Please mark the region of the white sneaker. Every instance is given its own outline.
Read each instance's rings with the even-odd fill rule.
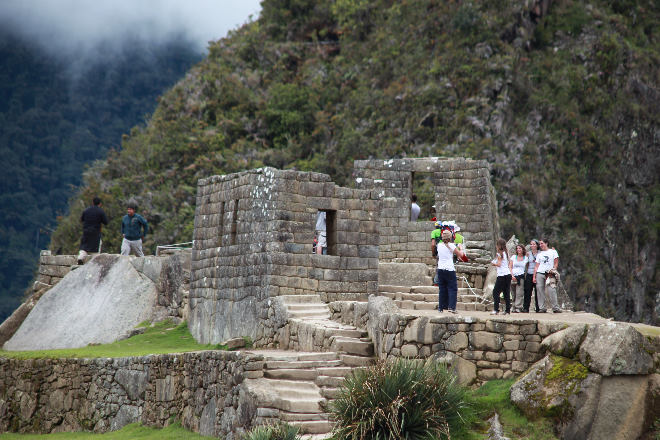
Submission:
[[[492,311],[491,313],[490,311],[490,315],[496,315],[500,314],[496,311]]]

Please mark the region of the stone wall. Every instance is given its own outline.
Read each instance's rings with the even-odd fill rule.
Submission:
[[[433,317],[422,317],[410,315],[397,308],[388,297],[371,297],[368,304],[359,304],[347,302],[336,302],[330,304],[333,319],[347,324],[366,327],[374,344],[375,355],[382,359],[402,357],[419,358],[438,357],[443,358],[449,354],[454,355],[474,365],[474,379],[482,382],[494,379],[510,378],[521,373],[542,357],[541,342],[545,337],[566,328],[567,324],[556,322],[543,322],[525,319],[481,319],[473,317],[456,315],[448,315]]]
[[[36,291],[42,288],[48,289],[56,284],[67,274],[71,271],[72,266],[77,265],[77,257],[73,255],[52,255],[50,250],[42,250],[40,254],[38,274],[32,290]]]
[[[146,426],[163,427],[179,419],[184,427],[205,435],[216,436],[225,435],[228,440],[235,439],[251,425],[256,409],[250,401],[241,395],[241,383],[254,372],[262,374],[263,360],[261,356],[245,355],[234,352],[209,351],[205,352],[110,359],[41,359],[21,360],[0,358],[0,431],[48,433],[52,432],[84,430],[102,432],[119,429],[129,423],[140,422]]]
[[[382,202],[379,228],[380,242],[379,261],[408,263],[421,262],[434,266],[435,260],[430,253],[430,234],[434,227],[431,221],[410,222],[410,201],[415,173],[431,173],[435,192],[436,216],[441,220],[455,220],[460,227],[467,243],[468,253],[477,263],[462,265],[456,269],[467,276],[473,287],[482,288],[486,272],[485,266],[494,250],[499,228],[495,192],[490,180],[488,162],[461,158],[424,158],[354,161],[354,173],[356,188],[373,190]]]
[[[275,342],[273,336],[282,322],[272,319],[271,298],[284,295],[319,294],[324,301],[343,299],[366,299],[369,294],[377,292],[378,268],[378,223],[379,203],[370,191],[338,187],[324,174],[263,168],[224,176],[215,176],[198,181],[192,266],[190,330],[200,343],[217,343],[235,337],[246,336],[252,338],[257,346],[272,346]],[[329,219],[329,255],[312,255],[316,217],[319,210],[327,210]]]

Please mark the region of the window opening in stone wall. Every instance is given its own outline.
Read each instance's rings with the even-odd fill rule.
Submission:
[[[420,208],[420,212],[417,221],[426,221],[436,216],[435,208],[433,206],[435,203],[435,187],[433,181],[433,173],[417,172],[413,172],[411,175],[411,193],[410,195],[412,200],[413,193],[417,198],[417,204]],[[408,212],[411,213],[412,205],[412,201],[410,202]]]
[[[224,223],[225,203],[223,200],[220,205],[220,209],[219,214],[217,230],[217,244],[219,247],[223,245]]]
[[[231,227],[231,245],[235,245],[237,241],[237,228],[238,206],[238,200],[234,200],[234,204],[233,205],[234,209],[232,214]]]
[[[332,210],[318,210],[315,223],[315,239],[314,250],[316,254],[333,255],[337,255],[337,244],[336,211]]]

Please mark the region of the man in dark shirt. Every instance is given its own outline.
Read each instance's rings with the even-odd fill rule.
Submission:
[[[81,239],[80,250],[78,257],[78,264],[83,264],[85,257],[90,253],[96,253],[100,252],[101,242],[101,230],[103,224],[108,225],[108,219],[104,211],[101,207],[102,205],[101,201],[98,197],[94,197],[93,201],[93,205],[85,209],[81,215],[80,219],[83,224],[83,234]]]

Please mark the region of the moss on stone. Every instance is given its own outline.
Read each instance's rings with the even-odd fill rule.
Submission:
[[[562,419],[571,418],[573,415],[573,409],[569,402],[569,398],[579,392],[581,382],[587,378],[589,371],[586,367],[579,362],[564,357],[551,355],[553,366],[546,376],[543,384],[547,387],[551,387],[557,390],[557,394],[550,395],[544,399],[545,415],[551,417]]]

